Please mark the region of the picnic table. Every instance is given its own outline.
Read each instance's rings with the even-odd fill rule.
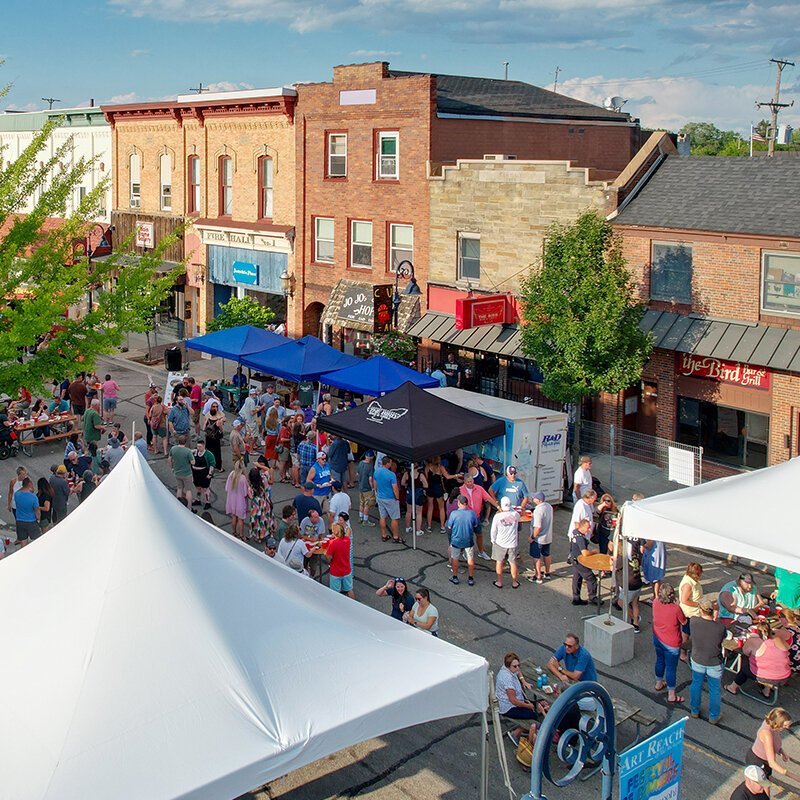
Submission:
[[[32,445],[47,443],[63,439],[70,435],[77,419],[73,413],[63,413],[52,416],[45,420],[29,420],[19,421],[14,425],[21,451],[28,456],[32,456]],[[48,435],[36,437],[35,433],[49,427]]]

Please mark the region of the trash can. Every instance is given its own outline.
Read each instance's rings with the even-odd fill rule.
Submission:
[[[166,370],[170,372],[177,372],[182,370],[182,361],[183,361],[181,348],[177,346],[172,346],[174,347],[166,348],[164,356]]]

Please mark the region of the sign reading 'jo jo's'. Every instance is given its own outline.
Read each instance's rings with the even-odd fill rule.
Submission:
[[[768,369],[710,357],[698,356],[687,353],[676,353],[676,369],[680,375],[705,378],[748,388],[766,390],[770,389],[770,373]]]

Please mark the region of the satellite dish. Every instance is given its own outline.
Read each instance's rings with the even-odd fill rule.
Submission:
[[[619,96],[610,96],[605,98],[603,105],[607,110],[620,111],[624,104],[628,102],[628,100]]]

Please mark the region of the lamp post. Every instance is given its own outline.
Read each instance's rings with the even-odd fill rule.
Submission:
[[[407,295],[420,295],[421,291],[416,281],[413,262],[407,260],[403,260],[396,266],[393,294],[392,298],[393,324],[396,330],[398,326],[398,317],[401,300],[398,286],[400,278],[408,278],[409,282],[406,287],[403,293]]]

